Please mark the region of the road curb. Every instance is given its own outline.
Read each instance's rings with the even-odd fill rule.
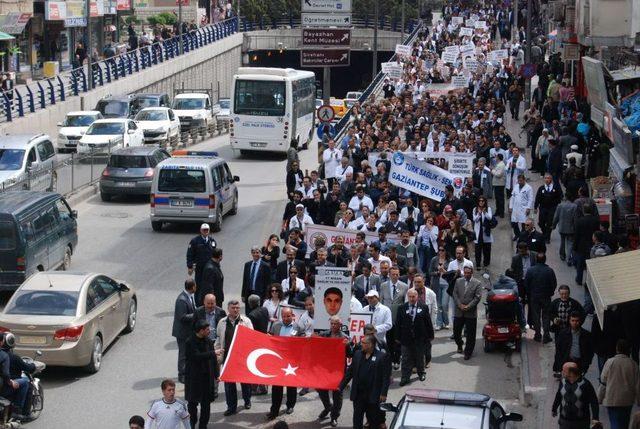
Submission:
[[[533,394],[533,387],[531,383],[529,364],[528,348],[526,339],[524,336],[521,340],[521,371],[519,395],[519,399],[521,403],[530,407]]]
[[[93,183],[84,186],[76,190],[71,193],[66,195],[66,200],[72,207],[90,198],[98,193],[98,183]]]

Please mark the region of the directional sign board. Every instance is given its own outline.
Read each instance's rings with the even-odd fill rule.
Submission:
[[[351,12],[351,0],[302,0],[301,6],[302,12]]]
[[[323,49],[303,49],[301,52],[301,67],[321,67],[344,66],[350,66],[350,49],[333,49],[329,50]]]
[[[352,27],[352,17],[350,13],[337,13],[333,14],[329,13],[302,13],[302,27]]]
[[[303,46],[349,47],[351,42],[351,29],[326,29],[304,28],[302,30],[302,38]]]
[[[328,105],[323,105],[317,109],[317,116],[320,121],[323,122],[330,122],[334,119],[335,115],[335,111],[333,110],[332,106]]]

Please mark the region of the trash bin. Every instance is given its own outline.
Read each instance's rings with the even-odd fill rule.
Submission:
[[[46,78],[52,78],[59,74],[59,63],[55,61],[45,61],[43,65],[43,73]]]

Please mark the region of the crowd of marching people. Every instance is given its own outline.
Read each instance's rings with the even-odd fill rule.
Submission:
[[[387,427],[379,403],[385,402],[394,371],[399,371],[399,386],[426,380],[431,360],[431,343],[437,331],[451,330],[452,347],[467,361],[474,356],[478,310],[486,285],[479,273],[495,275],[494,289],[511,289],[518,296],[518,321],[523,332],[533,330],[533,341],[555,344],[554,374],[560,382],[553,409],[561,428],[587,428],[600,422],[598,401],[607,407],[612,429],[627,428],[639,381],[637,361],[638,344],[623,324],[600,327],[596,318],[590,333],[581,326],[594,309],[588,294],[582,303],[571,297],[571,286],[558,284],[556,274],[546,261],[553,230],[557,230],[561,241],[559,257],[575,270],[576,287],[582,287],[586,259],[630,250],[628,241],[609,232],[609,223],[599,221],[596,203],[590,196],[586,180],[603,172],[603,160],[589,148],[601,144],[562,74],[544,60],[544,45],[539,46],[538,83],[531,108],[523,112],[523,142],[508,133],[505,118],[519,119],[524,83],[520,70],[523,60],[521,30],[514,42],[509,41],[511,13],[507,3],[467,7],[455,2],[446,5],[442,19],[420,32],[408,55],[396,59],[404,71],[400,80],[385,79],[381,95],[354,106],[348,131],[339,140],[323,137],[320,167],[304,174],[293,142],[288,158],[286,177],[286,204],[279,233],[250,248],[250,259],[244,264],[241,300],[225,300],[222,245],[214,240],[206,223],[189,245],[187,256],[188,279],[176,302],[173,330],[178,346],[178,380],[185,385],[186,404],[176,400],[173,380],[162,382],[163,399],[153,404],[143,427],[208,427],[210,404],[218,395],[218,378],[238,325],[276,336],[320,336],[345,340],[345,376],[337,391],[319,390],[319,419],[337,427],[343,403],[343,389],[351,382],[354,428],[378,428]],[[460,183],[449,184],[439,202],[390,183],[391,160],[395,151],[412,153],[446,170],[448,165],[438,153],[472,153],[474,170]],[[352,342],[342,328],[348,322],[332,315],[328,331],[314,329],[315,304],[314,289],[319,267],[344,267],[350,271],[352,284],[350,311],[373,314],[360,343]],[[492,244],[498,223],[509,220],[515,249],[509,267],[496,267]],[[267,420],[277,420],[284,399],[286,414],[293,414],[298,396],[310,393],[307,388],[273,386]],[[238,385],[225,381],[226,417],[238,413]],[[267,386],[240,384],[244,409],[251,409],[253,395],[267,394]],[[319,224],[336,229],[335,240],[307,234],[308,227]],[[585,376],[595,354],[602,384],[597,390]],[[466,76],[466,86],[451,85],[455,76]],[[173,419],[175,426],[161,426],[160,418]],[[289,306],[305,310],[296,320]],[[536,173],[543,179],[543,184],[533,189]],[[448,48],[456,57],[444,56]]]

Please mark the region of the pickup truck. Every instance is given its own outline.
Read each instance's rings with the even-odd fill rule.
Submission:
[[[213,96],[213,91],[208,89],[186,89],[183,88],[174,90],[173,110],[180,121],[180,130],[183,132],[189,132],[194,136],[198,134],[204,139],[207,133],[213,134],[217,127],[216,117],[219,113],[219,107],[214,107]]]

